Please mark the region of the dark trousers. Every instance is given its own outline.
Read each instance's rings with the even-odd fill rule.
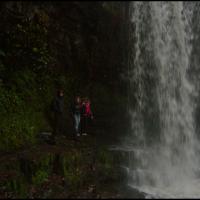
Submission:
[[[88,133],[90,120],[90,117],[86,116],[82,116],[81,119],[81,133]]]
[[[58,112],[54,113],[54,122],[53,133],[53,137],[60,135],[63,135],[64,133],[64,118],[62,113],[56,113]]]

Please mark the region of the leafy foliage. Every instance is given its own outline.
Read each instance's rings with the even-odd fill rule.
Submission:
[[[122,57],[118,50],[121,43],[119,39],[120,33],[120,25],[123,24],[120,15],[121,4],[99,3],[101,2],[81,4],[76,2],[56,4],[52,2],[50,5],[33,3],[29,6],[20,2],[13,3],[13,7],[6,3],[0,5],[0,12],[1,19],[0,26],[1,30],[0,35],[0,118],[1,122],[0,131],[0,150],[6,150],[17,149],[29,144],[34,144],[37,133],[43,130],[51,129],[49,121],[51,115],[49,108],[53,97],[57,88],[63,88],[65,92],[66,113],[71,102],[75,95],[89,96],[92,100],[94,112],[102,112],[104,116],[115,111],[123,109],[122,102],[119,80],[121,69],[121,65]]]
[[[40,185],[45,181],[46,181],[48,177],[48,173],[44,170],[39,170],[35,173],[37,174],[33,177],[33,184],[36,185]]]

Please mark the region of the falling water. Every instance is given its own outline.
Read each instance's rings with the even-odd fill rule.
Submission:
[[[132,105],[130,111],[132,122],[132,135],[128,137],[129,142],[126,146],[133,155],[129,163],[129,186],[147,194],[147,197],[176,197],[180,198],[187,197],[200,197],[200,178],[199,144],[195,131],[194,111],[196,106],[194,101],[195,93],[195,88],[188,76],[188,70],[191,65],[190,58],[192,47],[191,43],[193,36],[191,24],[193,13],[193,6],[184,6],[184,2],[133,2],[130,9],[131,15],[131,24],[130,41],[133,45],[130,51],[129,69],[131,90],[130,88],[130,93]]]

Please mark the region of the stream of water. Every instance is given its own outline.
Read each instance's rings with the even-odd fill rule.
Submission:
[[[197,96],[194,83],[189,78],[188,71],[191,66],[192,41],[194,36],[192,25],[193,11],[195,6],[195,2],[186,5],[182,2],[132,2],[130,7],[131,17],[130,39],[131,45],[129,60],[130,78],[130,95],[131,97],[130,114],[132,122],[132,130],[123,147],[123,151],[128,151],[132,153],[127,168],[129,172],[129,186],[146,194],[146,197],[161,198],[200,198],[200,171],[199,150],[200,144],[197,137],[195,126],[194,112],[196,108],[195,97]]]

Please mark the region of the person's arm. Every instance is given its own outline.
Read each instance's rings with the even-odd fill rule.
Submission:
[[[58,109],[57,100],[55,97],[52,102],[52,110],[55,112],[57,112]]]
[[[85,105],[83,104],[82,103],[81,107],[80,111],[81,109],[81,115],[84,115],[85,113]]]
[[[91,105],[90,108],[90,115],[92,120],[94,117],[93,113],[91,109]]]
[[[73,115],[74,113],[74,105],[75,104],[71,103],[70,108],[70,114]]]

